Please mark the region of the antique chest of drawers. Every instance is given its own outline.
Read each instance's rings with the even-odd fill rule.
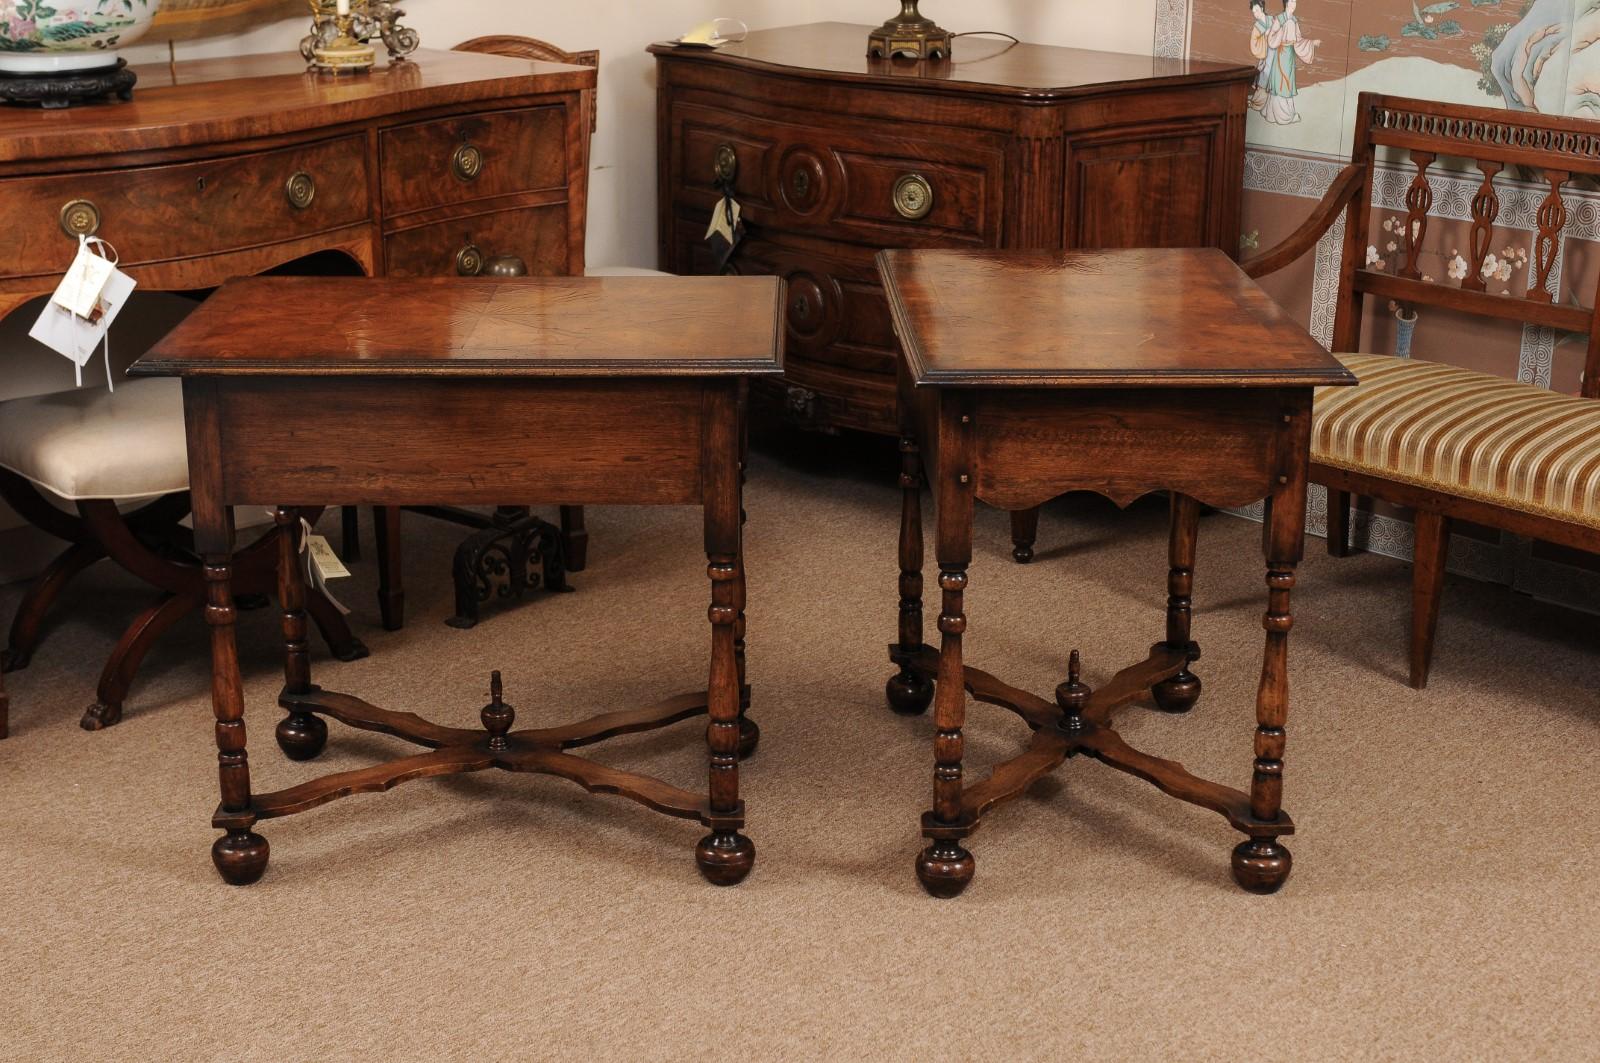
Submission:
[[[675,273],[707,273],[717,266],[704,237],[721,186],[732,184],[748,234],[729,265],[740,273],[776,273],[788,279],[788,359],[784,381],[761,389],[756,398],[807,426],[896,432],[894,385],[895,340],[872,258],[883,247],[1056,248],[1214,246],[1237,253],[1246,106],[1254,68],[962,38],[953,65],[867,59],[867,27],[829,23],[760,32],[715,52],[658,45],[659,235],[662,268]]]
[[[262,55],[144,68],[133,100],[48,112],[14,107],[0,110],[0,231],[6,234],[7,253],[0,257],[0,316],[53,289],[73,256],[78,233],[97,235],[115,246],[124,266],[146,290],[193,290],[333,253],[346,261],[321,268],[372,275],[474,275],[495,255],[516,255],[536,274],[582,273],[587,190],[588,98],[596,86],[594,69],[470,53],[421,51],[412,58],[357,77],[334,79],[310,74],[295,55]]]

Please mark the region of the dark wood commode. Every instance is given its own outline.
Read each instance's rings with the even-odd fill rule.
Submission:
[[[212,822],[226,832],[212,850],[218,870],[232,884],[253,882],[266,868],[269,848],[254,826],[354,794],[387,790],[409,780],[494,769],[550,774],[708,827],[695,855],[703,875],[717,884],[736,884],[754,865],[739,794],[739,759],[754,751],[759,731],[745,716],[745,579],[742,545],[744,414],[748,379],[781,373],[780,283],[770,278],[552,278],[500,280],[254,278],[229,283],[134,367],[134,374],[182,377],[197,547],[204,560],[222,802]],[[703,509],[710,606],[710,664],[706,689],[564,725],[512,729],[516,716],[494,671],[478,727],[445,726],[312,685],[307,650],[305,596],[297,544],[300,502],[327,496],[387,507],[442,502],[481,505],[517,497],[534,503],[697,506]],[[423,752],[263,794],[251,789],[231,583],[234,560],[228,506],[278,505],[279,582],[286,661],[278,744],[295,761],[316,758],[328,739],[325,717],[422,746]],[[703,794],[580,757],[571,749],[706,716],[710,779]],[[529,654],[503,662],[513,701],[524,686]]]
[[[706,274],[715,266],[704,240],[720,177],[731,180],[750,235],[733,260],[740,273],[775,273],[788,279],[789,355],[784,382],[757,388],[757,398],[780,403],[788,417],[814,427],[896,432],[894,377],[897,350],[872,255],[882,248],[1072,248],[1209,245],[1237,253],[1247,97],[1255,72],[1248,67],[961,38],[952,65],[867,59],[867,27],[830,23],[759,32],[714,52],[657,45],[659,100],[660,259],[665,270]]]

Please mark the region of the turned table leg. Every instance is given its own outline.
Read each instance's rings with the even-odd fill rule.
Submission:
[[[707,615],[713,630],[708,692],[709,808],[715,825],[696,847],[696,861],[704,877],[715,885],[736,885],[751,872],[755,856],[754,844],[737,829],[742,823],[739,784],[740,717],[742,696],[736,639],[742,569],[740,522],[741,507],[737,405],[732,395],[723,395],[709,412],[706,444],[707,464],[704,508],[705,546],[713,599]]]
[[[235,638],[236,611],[231,590],[231,557],[227,554],[208,554],[203,561],[207,597],[205,615],[210,629],[212,661],[212,696],[218,753],[221,812],[248,815],[252,804],[243,707],[242,683]],[[243,886],[257,881],[266,869],[269,853],[268,841],[246,826],[226,828],[226,833],[213,844],[213,862],[226,883]]]
[[[282,613],[282,629],[284,644],[285,694],[304,694],[311,689],[303,560],[300,551],[302,528],[299,511],[286,507],[278,507],[275,516],[278,532],[278,548],[277,584]],[[291,760],[304,761],[315,758],[326,745],[328,730],[326,722],[316,715],[297,708],[292,710],[277,726],[275,734],[281,749]]]
[[[1170,713],[1184,713],[1193,708],[1201,695],[1201,681],[1187,666],[1199,657],[1198,646],[1191,641],[1192,592],[1200,507],[1196,499],[1174,492],[1171,497],[1171,523],[1169,553],[1169,593],[1165,644],[1169,649],[1186,651],[1189,656],[1184,669],[1153,687],[1151,692],[1159,709]]]
[[[923,642],[923,580],[924,546],[921,518],[923,472],[919,448],[915,439],[907,434],[900,439],[901,469],[899,480],[902,491],[902,513],[899,546],[899,614],[898,641],[894,655],[899,671],[886,682],[886,697],[891,710],[902,715],[918,715],[926,711],[934,698],[934,685],[927,677],[910,669],[910,659],[920,652]]]
[[[934,705],[935,757],[932,811],[924,818],[924,834],[930,842],[916,859],[916,874],[926,890],[935,897],[950,898],[961,894],[975,874],[975,858],[960,843],[974,826],[962,814],[964,727],[966,696],[962,641],[967,622],[963,606],[971,555],[973,499],[965,432],[946,428],[940,443],[940,468],[938,474],[936,555],[942,599],[938,625],[941,641]]]
[[[1304,536],[1305,486],[1303,480],[1280,489],[1269,501],[1264,540],[1267,567],[1268,605],[1263,622],[1266,634],[1263,668],[1258,692],[1254,766],[1250,794],[1252,815],[1258,820],[1277,820],[1281,809],[1288,698],[1288,636],[1292,627],[1291,592],[1296,580],[1295,569],[1303,554]],[[1239,844],[1233,851],[1232,862],[1235,879],[1246,891],[1265,894],[1277,891],[1289,877],[1293,861],[1289,850],[1274,836],[1255,836]]]

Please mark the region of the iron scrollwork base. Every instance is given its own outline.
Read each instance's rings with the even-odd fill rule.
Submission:
[[[456,604],[455,614],[445,621],[450,626],[467,630],[475,626],[480,616],[480,606],[493,600],[508,602],[519,600],[531,591],[541,588],[560,593],[575,590],[566,583],[564,550],[560,529],[518,507],[505,507],[495,513],[483,529],[462,542],[456,552],[453,567]]]

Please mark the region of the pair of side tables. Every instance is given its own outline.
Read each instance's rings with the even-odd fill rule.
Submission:
[[[491,769],[549,774],[705,825],[695,862],[713,884],[740,883],[755,862],[739,791],[739,766],[760,737],[747,712],[742,498],[748,380],[782,372],[782,284],[773,278],[577,278],[504,281],[255,278],[228,283],[131,371],[183,377],[196,543],[204,561],[221,795],[213,860],[226,882],[246,885],[264,874],[269,850],[259,822],[418,779]],[[1288,877],[1291,858],[1279,840],[1294,829],[1281,805],[1290,591],[1301,552],[1312,389],[1352,379],[1218,251],[1088,253],[885,252],[879,259],[902,343],[903,489],[899,627],[887,697],[900,713],[936,712],[934,792],[916,872],[930,894],[954,897],[972,880],[975,861],[962,844],[985,813],[1082,752],[1226,817],[1247,839],[1234,851],[1234,875],[1246,889],[1270,893]],[[565,505],[701,505],[704,515],[711,643],[708,689],[559,726],[518,729],[496,672],[480,729],[448,727],[315,686],[309,670],[299,510],[332,500],[368,505],[493,504],[509,496]],[[1069,490],[1095,490],[1123,504],[1161,488],[1174,492],[1166,638],[1097,692],[1082,683],[1076,654],[1053,704],[964,664],[962,647],[974,501],[1023,510]],[[1267,648],[1257,707],[1254,774],[1248,793],[1208,782],[1128,746],[1111,726],[1112,711],[1151,693],[1160,708],[1183,712],[1199,698],[1189,601],[1199,504],[1231,505],[1267,498]],[[276,740],[290,759],[311,760],[326,746],[329,720],[407,740],[423,752],[264,794],[251,790],[235,624],[229,508],[240,505],[276,506],[285,675]],[[706,716],[710,779],[703,795],[583,758],[574,748]],[[1034,731],[1027,750],[972,786],[962,778],[963,728],[967,695],[1017,712]],[[921,492],[926,478],[936,505],[940,647],[923,644]]]

